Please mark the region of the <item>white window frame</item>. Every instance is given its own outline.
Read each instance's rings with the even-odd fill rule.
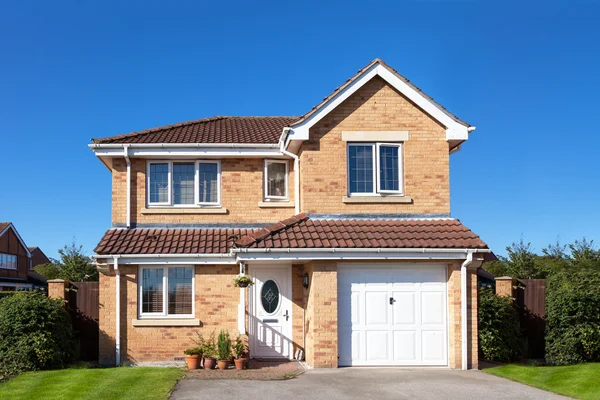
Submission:
[[[403,168],[403,143],[371,142],[352,142],[347,144],[346,156],[347,158],[347,188],[348,196],[352,197],[369,196],[404,196],[404,181],[403,177],[404,173]],[[350,191],[351,185],[349,150],[351,146],[371,146],[373,150],[373,192],[362,192],[354,193]],[[381,146],[388,147],[398,147],[398,168],[399,190],[395,191],[380,189],[380,161],[379,150]]]
[[[288,184],[289,168],[289,164],[288,160],[264,159],[263,177],[264,197],[264,201],[289,201],[289,195]],[[285,196],[276,196],[268,194],[268,166],[271,164],[275,164],[277,163],[285,165],[285,181],[284,185],[285,191]]]
[[[151,208],[154,207],[193,208],[202,207],[221,207],[222,189],[222,172],[220,160],[210,160],[151,160],[147,161],[146,170],[146,205]],[[173,163],[194,163],[194,204],[175,204],[173,193]],[[217,164],[218,177],[217,196],[217,202],[200,202],[199,189],[199,165],[202,163],[209,164],[207,163]],[[153,164],[168,164],[168,202],[150,202],[150,166]]]
[[[221,190],[222,192],[221,183],[221,164],[220,160],[197,160],[195,167],[195,204],[202,206],[221,206]],[[199,184],[199,180],[200,164],[217,164],[217,187],[218,191],[217,196],[217,202],[200,202]]]
[[[138,319],[190,319],[195,318],[195,304],[196,300],[195,279],[195,266],[191,265],[173,265],[151,266],[140,265],[138,269]],[[169,268],[191,268],[193,273],[192,276],[192,314],[168,314],[168,272]],[[146,313],[142,312],[143,306],[143,269],[163,269],[163,313]]]
[[[8,267],[8,263],[4,266],[0,264],[0,269],[13,270],[18,270],[18,256],[14,254],[2,253],[0,253],[0,256],[3,256],[14,257],[14,262],[15,268]]]

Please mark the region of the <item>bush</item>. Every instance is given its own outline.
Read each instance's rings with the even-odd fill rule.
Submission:
[[[512,361],[518,359],[522,353],[520,344],[521,340],[520,325],[517,311],[510,297],[497,297],[490,288],[482,288],[480,293],[479,304],[479,334],[480,346],[485,359],[495,361]]]
[[[56,367],[62,367],[74,358],[74,339],[70,316],[64,305],[64,301],[59,299],[51,299],[42,293],[36,291],[18,292],[0,299],[0,381],[21,372]]]
[[[561,365],[577,363],[587,361],[600,361],[600,271],[592,269],[575,267],[570,269],[552,274],[547,281],[546,312],[547,327],[546,334],[546,361],[553,365]]]
[[[231,342],[229,334],[222,330],[218,337],[218,341],[217,346],[218,350],[219,360],[229,360],[231,356]]]

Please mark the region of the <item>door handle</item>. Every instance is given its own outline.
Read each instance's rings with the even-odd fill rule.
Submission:
[[[390,297],[389,302],[390,305],[393,305],[396,300],[394,298]]]
[[[289,314],[287,309],[284,315],[283,315],[286,319],[287,322],[289,318]]]

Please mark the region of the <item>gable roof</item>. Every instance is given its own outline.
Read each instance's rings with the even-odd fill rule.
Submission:
[[[27,253],[28,257],[32,258],[31,257],[31,253],[28,247],[23,240],[11,222],[0,222],[0,237],[4,235],[9,229],[11,229],[19,241],[20,243]]]
[[[283,129],[299,118],[286,116],[270,117],[217,116],[215,117],[207,118],[154,128],[136,132],[103,138],[92,139],[93,144],[115,144],[136,143],[140,144],[159,143],[223,143],[278,144]]]
[[[326,104],[345,89],[356,81],[361,75],[374,66],[378,64],[386,69],[417,92],[438,109],[456,122],[467,127],[471,127],[471,125],[457,117],[440,104],[435,101],[432,97],[428,95],[402,75],[379,58],[376,58],[364,67],[358,70],[358,72],[344,83],[338,87],[329,95],[322,100],[319,104],[315,106],[308,112],[302,116],[291,125],[292,127],[300,124],[317,112]]]

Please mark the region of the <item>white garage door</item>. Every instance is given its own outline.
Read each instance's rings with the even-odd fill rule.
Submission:
[[[340,265],[338,272],[338,334],[339,366],[395,365],[447,365],[446,270],[445,266],[437,264],[407,264],[403,263],[381,267],[381,264],[361,265]]]

